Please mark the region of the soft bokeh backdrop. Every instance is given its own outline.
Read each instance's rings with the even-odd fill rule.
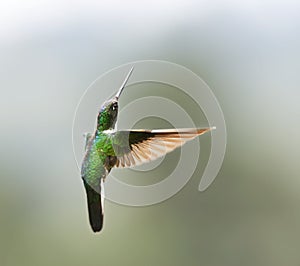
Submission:
[[[1,128],[0,229],[0,266],[31,265],[231,265],[300,265],[300,179],[299,175],[300,97],[299,87],[300,81],[300,5],[298,1],[157,1],[49,1],[5,1],[0,3],[0,110]],[[143,59],[167,60],[186,66],[204,79],[209,85],[218,99],[225,116],[228,134],[227,152],[223,166],[215,182],[203,194],[197,191],[200,176],[194,175],[186,187],[168,201],[149,207],[128,207],[106,202],[105,228],[101,234],[95,235],[91,232],[87,221],[85,195],[72,153],[71,131],[73,115],[78,101],[88,85],[103,72],[124,63]],[[128,101],[134,99],[133,94],[125,97]],[[142,120],[139,125],[147,126]],[[203,167],[200,163],[199,175]]]

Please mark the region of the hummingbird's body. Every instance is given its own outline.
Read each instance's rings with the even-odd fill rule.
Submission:
[[[129,167],[147,162],[157,158],[173,150],[188,141],[212,129],[213,128],[197,129],[180,129],[152,130],[128,130],[116,131],[115,126],[117,120],[118,110],[118,99],[128,80],[134,68],[132,68],[115,97],[114,97],[103,104],[97,118],[97,127],[94,134],[88,133],[86,135],[85,155],[82,164],[81,173],[87,195],[89,218],[91,226],[94,232],[101,231],[103,224],[103,200],[101,190],[102,183],[113,167]]]
[[[102,132],[98,134],[99,133],[95,132],[97,133],[89,137],[87,135],[86,144],[86,152],[82,166],[82,176],[87,193],[89,217],[92,228],[95,231],[100,231],[102,227],[103,223],[103,208],[101,196],[101,183],[109,173],[112,167],[109,162],[108,150],[112,150],[109,147],[109,135]]]

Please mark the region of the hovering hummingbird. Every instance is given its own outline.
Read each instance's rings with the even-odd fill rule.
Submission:
[[[103,207],[103,203],[104,199],[101,192],[105,178],[110,172],[113,167],[130,167],[148,162],[162,156],[180,146],[186,142],[213,129],[214,128],[192,129],[194,128],[180,129],[146,130],[142,129],[123,130],[117,131],[115,127],[117,121],[118,111],[118,100],[134,68],[131,68],[117,94],[102,105],[97,117],[97,126],[94,133],[88,133],[85,135],[86,139],[85,154],[82,165],[81,174],[86,191],[89,219],[91,227],[94,232],[98,232],[102,229],[104,212]]]

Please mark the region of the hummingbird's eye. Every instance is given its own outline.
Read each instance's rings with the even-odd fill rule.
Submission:
[[[113,111],[117,110],[117,106],[118,108],[117,103],[115,103],[112,105],[112,109]]]

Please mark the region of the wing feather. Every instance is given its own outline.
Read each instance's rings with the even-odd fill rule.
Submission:
[[[186,129],[175,129],[153,130],[126,130],[116,131],[113,136],[113,147],[117,159],[115,167],[130,167],[142,164],[163,156],[184,144],[186,142],[215,128],[194,129],[188,128]]]

